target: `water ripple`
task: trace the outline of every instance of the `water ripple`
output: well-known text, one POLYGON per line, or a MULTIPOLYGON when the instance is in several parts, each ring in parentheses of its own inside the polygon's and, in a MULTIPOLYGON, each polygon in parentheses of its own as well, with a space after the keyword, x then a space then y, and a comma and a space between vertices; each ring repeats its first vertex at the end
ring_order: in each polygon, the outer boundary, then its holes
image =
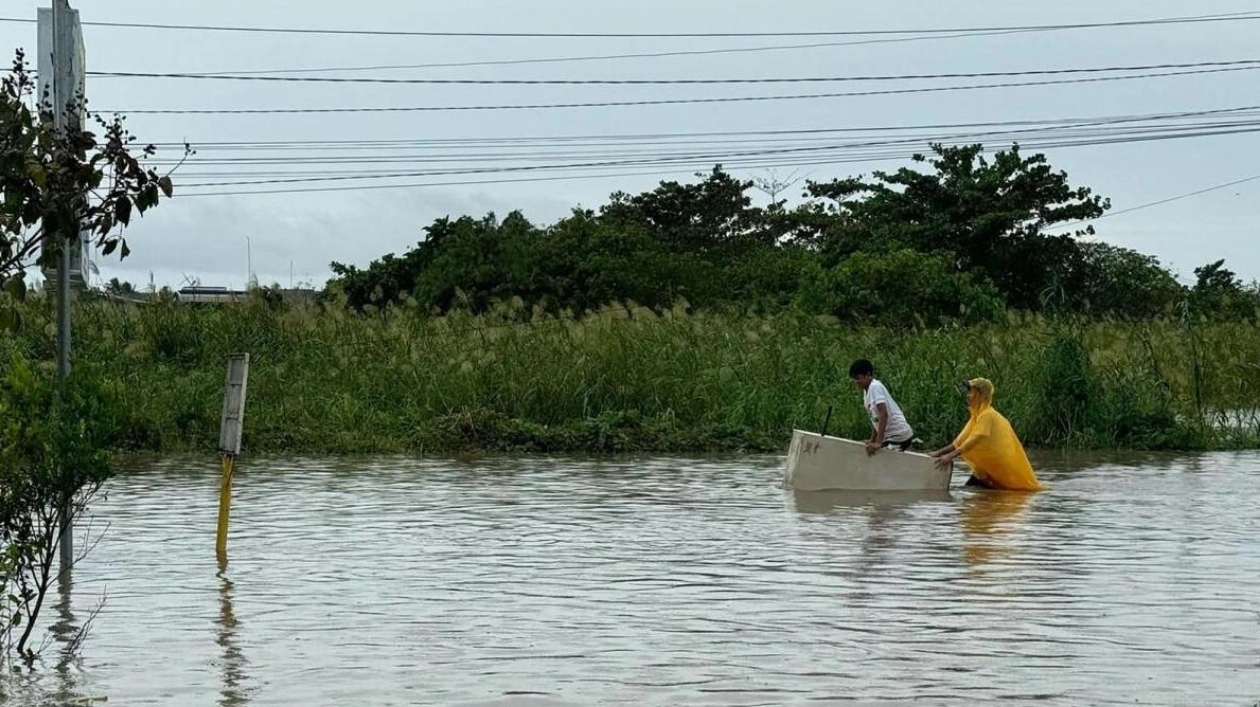
MULTIPOLYGON (((791 493, 776 487, 782 458, 573 460, 544 458, 448 461, 399 458, 245 460, 236 479, 229 568, 220 576, 212 555, 218 486, 214 461, 169 459, 145 464, 112 482, 94 520, 103 541, 76 571, 71 618, 84 616, 106 595, 77 670, 47 675, 60 693, 130 705, 260 705, 419 704, 554 707, 573 705, 858 705, 1010 703, 1048 705, 1250 705, 1260 698, 1260 613, 1254 577, 1260 575, 1260 455, 1241 453, 1098 463, 1045 456, 1036 460, 1050 489, 1036 496, 962 490, 931 498, 791 493)), ((2 686, 16 698, 30 683, 9 679, 2 686)))

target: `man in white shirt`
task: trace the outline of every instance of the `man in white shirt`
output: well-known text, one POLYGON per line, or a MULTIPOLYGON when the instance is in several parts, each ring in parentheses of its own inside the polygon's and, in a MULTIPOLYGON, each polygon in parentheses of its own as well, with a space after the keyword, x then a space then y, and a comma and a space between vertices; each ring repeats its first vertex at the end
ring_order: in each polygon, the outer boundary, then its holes
POLYGON ((872 433, 866 444, 867 454, 873 454, 886 446, 896 446, 904 451, 909 448, 914 437, 914 433, 900 408, 893 398, 884 384, 875 378, 873 365, 870 361, 863 359, 854 362, 849 369, 850 377, 859 388, 863 390, 863 403, 872 424, 872 433))

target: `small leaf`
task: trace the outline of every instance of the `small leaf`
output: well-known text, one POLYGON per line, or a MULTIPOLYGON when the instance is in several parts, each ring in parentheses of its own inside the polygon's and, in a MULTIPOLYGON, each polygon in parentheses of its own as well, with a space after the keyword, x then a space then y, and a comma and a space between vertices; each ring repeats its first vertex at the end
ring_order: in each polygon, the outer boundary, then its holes
POLYGON ((124 259, 129 256, 130 252, 130 248, 127 246, 126 242, 120 239, 121 247, 120 255, 120 259, 124 259))
POLYGON ((25 301, 27 293, 27 287, 25 281, 19 276, 12 276, 4 284, 4 288, 15 300, 20 302, 25 301))
POLYGON ((109 256, 116 249, 120 242, 119 240, 111 240, 106 242, 102 250, 102 256, 109 256))
POLYGON ((127 196, 123 196, 116 202, 115 211, 115 216, 116 220, 124 225, 128 225, 130 220, 132 205, 131 201, 127 196))
POLYGON ((143 207, 142 212, 159 204, 159 193, 157 185, 153 183, 150 183, 143 188, 140 201, 143 201, 143 207))
POLYGON ((171 197, 173 190, 173 185, 169 176, 160 177, 157 182, 163 193, 167 198, 171 197))

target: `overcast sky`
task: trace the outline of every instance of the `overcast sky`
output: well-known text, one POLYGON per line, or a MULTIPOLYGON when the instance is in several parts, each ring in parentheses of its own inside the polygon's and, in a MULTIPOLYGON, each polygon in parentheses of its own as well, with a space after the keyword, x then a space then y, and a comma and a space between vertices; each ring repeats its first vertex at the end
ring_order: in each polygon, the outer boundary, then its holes
MULTIPOLYGON (((144 142, 191 142, 396 140, 784 130, 1015 121, 1223 109, 1260 104, 1258 71, 1239 71, 1141 80, 898 95, 690 105, 445 112, 239 115, 131 115, 127 124, 144 142)), ((385 253, 406 251, 435 217, 520 210, 537 222, 550 222, 578 204, 596 208, 611 192, 647 190, 662 178, 686 179, 700 166, 683 164, 640 175, 528 182, 266 195, 193 196, 215 188, 186 189, 130 230, 131 258, 99 260, 100 277, 178 287, 189 277, 208 285, 243 286, 250 263, 261 282, 323 284, 330 260, 363 265, 385 253)), ((841 3, 823 0, 682 0, 463 0, 459 3, 307 0, 299 5, 269 1, 77 0, 81 21, 384 30, 522 32, 742 32, 907 29, 1104 22, 1260 10, 1260 4, 1225 0, 1194 3, 1158 1, 1023 3, 969 0, 957 2, 841 3)), ((311 76, 510 79, 747 78, 1013 71, 1257 59, 1260 21, 1091 29, 753 52, 592 61, 306 74, 311 76)), ((209 32, 87 26, 83 29, 90 72, 225 72, 457 62, 850 42, 863 37, 689 38, 465 38, 209 32)), ((874 90, 946 84, 935 82, 648 86, 372 85, 89 77, 87 92, 93 107, 103 110, 374 107, 590 102, 874 90)), ((1246 133, 1196 139, 1045 149, 1053 165, 1105 196, 1120 210, 1260 174, 1260 134, 1246 133)), ((1154 254, 1187 279, 1195 266, 1223 257, 1244 279, 1260 278, 1260 180, 1098 221, 1102 239, 1154 254)), ((313 166, 298 164, 217 167, 190 162, 176 175, 176 184, 214 181, 216 170, 239 182, 245 169, 278 173, 368 169, 374 165, 313 166)), ((811 164, 797 170, 815 180, 899 167, 919 145, 910 145, 899 158, 856 164, 811 164)), ((0 21, 0 46, 36 53, 36 25, 0 21)), ((284 184, 298 188, 491 179, 491 175, 284 184)), ((7 1, 0 16, 35 18, 36 3, 7 1)), ((298 158, 332 154, 324 147, 278 153, 298 158)), ((200 148, 198 159, 244 156, 200 148)), ((732 168, 740 177, 766 176, 763 168, 732 168)), ((412 161, 383 169, 432 169, 434 165, 412 161)), ((532 172, 498 176, 512 178, 559 175, 532 172)), ((619 168, 604 173, 649 172, 652 168, 619 168)), ((267 186, 238 186, 217 191, 256 191, 267 186)), ((425 159, 413 146, 404 153, 425 159)))

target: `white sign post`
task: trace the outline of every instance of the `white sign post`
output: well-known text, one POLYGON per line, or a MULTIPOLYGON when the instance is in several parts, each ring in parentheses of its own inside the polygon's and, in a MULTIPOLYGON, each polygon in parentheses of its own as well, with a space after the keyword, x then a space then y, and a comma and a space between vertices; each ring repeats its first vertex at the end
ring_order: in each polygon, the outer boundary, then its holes
POLYGON ((231 491, 234 461, 240 453, 249 364, 249 353, 232 354, 228 360, 219 447, 222 458, 222 473, 219 512, 216 542, 216 554, 221 565, 226 563, 226 547, 231 499, 231 491))

